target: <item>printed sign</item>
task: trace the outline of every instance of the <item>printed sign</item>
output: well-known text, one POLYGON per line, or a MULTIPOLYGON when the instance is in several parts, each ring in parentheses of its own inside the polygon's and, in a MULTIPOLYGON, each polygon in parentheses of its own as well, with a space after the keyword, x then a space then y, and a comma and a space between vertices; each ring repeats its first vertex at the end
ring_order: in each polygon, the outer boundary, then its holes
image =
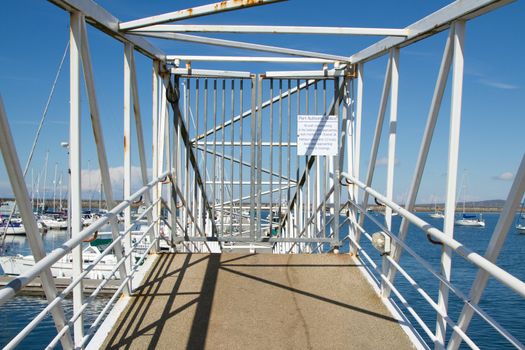
POLYGON ((338 152, 338 118, 334 115, 327 116, 325 115, 298 115, 297 126, 298 133, 297 142, 297 152, 299 156, 309 155, 322 156, 335 156, 338 152))

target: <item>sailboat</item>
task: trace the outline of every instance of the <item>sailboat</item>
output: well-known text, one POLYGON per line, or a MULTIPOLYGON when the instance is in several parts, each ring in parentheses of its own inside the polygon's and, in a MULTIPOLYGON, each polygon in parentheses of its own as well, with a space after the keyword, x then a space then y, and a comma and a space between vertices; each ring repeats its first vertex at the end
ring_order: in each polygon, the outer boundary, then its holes
POLYGON ((433 218, 438 219, 442 219, 444 218, 444 214, 443 212, 438 210, 437 203, 434 199, 434 212, 429 214, 430 217, 433 218))
POLYGON ((523 210, 525 206, 525 199, 522 203, 521 207, 520 212, 517 219, 515 229, 516 227, 517 232, 521 234, 525 234, 525 215, 523 211, 523 210))
POLYGON ((485 227, 485 222, 483 218, 482 219, 482 215, 480 212, 479 216, 475 214, 466 214, 465 211, 466 186, 463 186, 463 208, 462 215, 460 219, 455 220, 455 225, 459 226, 480 227, 485 227))

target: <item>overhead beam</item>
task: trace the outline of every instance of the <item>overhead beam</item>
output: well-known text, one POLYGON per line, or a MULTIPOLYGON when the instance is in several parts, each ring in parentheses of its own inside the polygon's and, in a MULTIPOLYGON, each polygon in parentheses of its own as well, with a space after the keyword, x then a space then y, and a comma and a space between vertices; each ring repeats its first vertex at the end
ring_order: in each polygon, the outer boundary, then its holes
POLYGON ((176 11, 158 15, 143 18, 126 22, 120 23, 119 28, 121 30, 129 30, 152 25, 198 17, 220 13, 226 12, 243 8, 253 7, 278 2, 285 0, 231 0, 229 1, 224 1, 176 11))
POLYGON ((410 25, 405 28, 410 33, 406 38, 396 37, 392 37, 386 38, 351 56, 348 60, 352 63, 362 63, 373 59, 387 53, 390 48, 396 47, 403 47, 449 28, 452 22, 459 19, 466 20, 473 18, 514 1, 515 0, 461 0, 453 2, 449 5, 410 25))
POLYGON ((348 27, 325 27, 303 26, 268 26, 246 25, 198 25, 188 24, 186 25, 156 25, 140 28, 140 31, 157 32, 187 33, 188 32, 214 33, 254 33, 277 34, 306 34, 329 35, 349 35, 372 36, 387 36, 406 37, 410 34, 408 29, 374 28, 348 27))
POLYGON ((275 57, 267 56, 269 57, 261 56, 211 56, 189 55, 167 55, 165 60, 171 61, 200 62, 254 62, 277 63, 297 63, 320 64, 332 64, 339 61, 325 59, 306 57, 275 57))
POLYGON ((183 34, 173 33, 157 33, 138 31, 135 34, 164 39, 168 39, 210 45, 237 48, 258 51, 275 53, 296 56, 318 58, 338 61, 341 62, 348 62, 349 58, 347 57, 322 53, 285 48, 251 43, 213 38, 183 34))
POLYGON ((136 50, 153 59, 164 60, 165 54, 159 49, 143 38, 138 36, 123 33, 119 32, 119 24, 120 20, 114 16, 95 2, 91 0, 48 0, 48 1, 69 12, 81 12, 85 17, 86 21, 109 35, 125 43, 130 43, 134 45, 136 50))

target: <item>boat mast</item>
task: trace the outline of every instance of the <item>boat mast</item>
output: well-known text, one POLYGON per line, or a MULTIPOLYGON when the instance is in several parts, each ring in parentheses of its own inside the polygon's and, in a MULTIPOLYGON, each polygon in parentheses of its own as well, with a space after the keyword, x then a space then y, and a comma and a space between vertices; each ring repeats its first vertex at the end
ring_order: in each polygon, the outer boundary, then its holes
POLYGON ((47 175, 48 161, 49 151, 47 151, 46 154, 44 166, 44 181, 43 186, 42 201, 41 205, 42 211, 43 213, 45 210, 46 191, 47 190, 46 185, 47 179, 47 175))
POLYGON ((57 176, 58 166, 58 162, 55 163, 55 168, 53 184, 53 211, 56 211, 56 194, 57 176))

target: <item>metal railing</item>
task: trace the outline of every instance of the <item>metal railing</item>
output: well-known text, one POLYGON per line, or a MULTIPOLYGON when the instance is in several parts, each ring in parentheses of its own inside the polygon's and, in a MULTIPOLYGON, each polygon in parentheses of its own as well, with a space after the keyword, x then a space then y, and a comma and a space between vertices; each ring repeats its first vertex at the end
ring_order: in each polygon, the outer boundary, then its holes
MULTIPOLYGON (((39 261, 27 272, 15 278, 0 290, 0 305, 4 304, 46 270, 50 268, 61 259, 72 252, 74 248, 82 245, 83 241, 95 235, 112 218, 116 217, 165 177, 167 172, 161 177, 151 182, 139 190, 82 231, 76 236, 66 241, 58 248, 47 254, 43 259, 39 261)), ((41 312, 6 345, 6 349, 14 348, 49 314, 51 310, 68 296, 76 286, 80 284, 103 258, 111 254, 117 245, 130 236, 133 226, 129 226, 126 230, 120 232, 117 238, 112 241, 94 261, 84 267, 82 273, 74 277, 64 290, 56 295, 41 312)), ((47 347, 54 348, 65 334, 85 311, 87 307, 91 304, 110 280, 116 278, 120 266, 129 258, 134 255, 141 242, 151 234, 152 229, 159 219, 151 223, 136 239, 130 250, 124 253, 121 259, 116 262, 108 276, 106 276, 89 296, 85 299, 80 308, 67 322, 67 323, 54 338, 47 347)), ((120 283, 103 310, 97 318, 91 325, 80 346, 84 346, 89 340, 100 323, 103 317, 128 284, 151 250, 159 242, 160 237, 154 237, 149 245, 132 265, 132 269, 124 276, 118 276, 120 283)), ((160 198, 144 210, 133 222, 139 222, 143 219, 156 207, 160 205, 160 198)))

